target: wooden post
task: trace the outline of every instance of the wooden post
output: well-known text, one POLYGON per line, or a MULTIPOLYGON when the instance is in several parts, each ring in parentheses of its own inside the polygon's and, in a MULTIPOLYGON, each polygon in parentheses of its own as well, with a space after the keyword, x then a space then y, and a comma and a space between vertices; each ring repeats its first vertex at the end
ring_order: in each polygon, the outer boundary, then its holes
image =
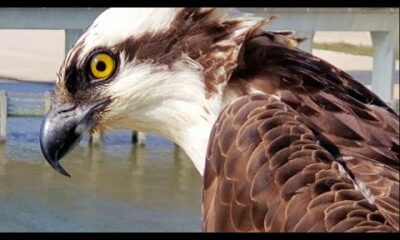
POLYGON ((144 146, 145 144, 145 140, 146 138, 145 133, 141 132, 139 132, 133 131, 132 134, 132 142, 133 144, 137 144, 141 146, 144 146))
POLYGON ((396 44, 396 36, 395 32, 375 31, 370 31, 373 45, 373 60, 372 83, 372 90, 380 97, 387 102, 392 100, 393 96, 393 83, 395 68, 395 47, 398 42, 396 44))
POLYGON ((142 146, 146 145, 145 144, 145 140, 146 138, 145 133, 141 132, 138 132, 138 144, 142 146))
POLYGON ((296 37, 307 38, 307 39, 303 41, 303 42, 299 44, 299 48, 310 53, 312 53, 313 44, 313 40, 315 33, 314 31, 296 31, 295 35, 296 37))
POLYGON ((136 144, 138 140, 137 137, 137 132, 136 131, 132 131, 132 138, 131 139, 133 144, 136 144))
POLYGON ((68 51, 72 48, 75 43, 79 38, 82 32, 82 30, 80 29, 66 29, 65 32, 65 55, 67 55, 68 51))
POLYGON ((4 90, 0 90, 0 143, 6 141, 7 125, 7 96, 5 91, 4 90))
POLYGON ((95 133, 91 133, 90 136, 89 140, 89 144, 94 145, 98 145, 100 142, 102 138, 103 137, 101 132, 93 132, 95 133))

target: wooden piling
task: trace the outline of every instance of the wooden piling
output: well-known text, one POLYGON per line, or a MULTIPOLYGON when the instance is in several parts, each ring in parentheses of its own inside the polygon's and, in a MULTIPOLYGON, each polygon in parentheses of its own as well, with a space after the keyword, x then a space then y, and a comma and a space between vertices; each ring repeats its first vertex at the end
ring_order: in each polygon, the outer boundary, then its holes
MULTIPOLYGON (((41 116, 46 115, 51 108, 54 100, 52 92, 50 91, 45 92, 44 95, 38 94, 29 97, 42 103, 37 104, 35 100, 33 105, 31 100, 30 102, 24 100, 25 95, 17 92, 17 93, 14 92, 8 97, 6 91, 0 89, 0 142, 4 142, 6 139, 7 125, 7 117, 10 113, 14 116, 28 115, 31 116, 41 116), (16 108, 14 105, 10 110, 7 103, 8 98, 18 99, 18 106, 24 106, 21 112, 21 107, 16 108), (35 98, 39 97, 45 97, 41 100, 35 98), (32 108, 35 110, 30 111, 32 108), (25 105, 28 104, 28 106, 25 105)), ((144 132, 140 132, 132 131, 132 143, 142 146, 145 146, 146 142, 146 135, 144 132)), ((103 138, 103 133, 96 133, 94 134, 90 134, 89 145, 100 143, 103 138)))
POLYGON ((92 132, 94 133, 90 133, 89 144, 92 145, 98 145, 102 139, 103 137, 103 136, 102 132, 92 132))
POLYGON ((145 133, 141 132, 138 132, 138 144, 144 146, 145 144, 145 140, 146 138, 145 133))
POLYGON ((6 141, 7 123, 7 96, 5 91, 4 90, 0 90, 0 143, 6 141))
POLYGON ((145 134, 146 133, 133 131, 132 134, 132 143, 135 144, 142 146, 146 145, 145 144, 145 140, 146 138, 145 134))

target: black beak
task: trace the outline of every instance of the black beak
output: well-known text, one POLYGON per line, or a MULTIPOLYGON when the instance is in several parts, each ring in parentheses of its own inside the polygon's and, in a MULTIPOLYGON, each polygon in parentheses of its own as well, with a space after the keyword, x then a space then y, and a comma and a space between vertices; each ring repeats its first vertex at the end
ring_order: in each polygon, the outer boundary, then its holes
POLYGON ((83 133, 90 129, 96 123, 95 113, 104 109, 109 102, 109 100, 104 100, 98 103, 79 106, 75 106, 64 104, 59 104, 53 107, 46 115, 42 123, 40 133, 40 144, 42 152, 49 164, 60 173, 66 176, 70 177, 70 176, 59 163, 60 159, 64 157, 69 152, 79 143, 82 137, 83 133))

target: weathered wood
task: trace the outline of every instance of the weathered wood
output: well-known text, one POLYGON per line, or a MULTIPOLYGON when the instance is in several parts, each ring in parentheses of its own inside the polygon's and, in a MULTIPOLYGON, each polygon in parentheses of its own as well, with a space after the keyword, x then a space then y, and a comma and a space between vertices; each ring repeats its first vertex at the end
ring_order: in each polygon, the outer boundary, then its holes
POLYGON ((67 54, 70 49, 71 49, 82 33, 83 30, 81 29, 66 29, 65 32, 65 54, 67 54))
POLYGON ((132 143, 135 144, 142 146, 146 145, 145 144, 145 140, 146 138, 145 134, 146 133, 133 131, 132 134, 132 143))
POLYGON ((0 143, 6 141, 7 123, 7 96, 5 91, 4 90, 0 90, 0 143))
POLYGON ((385 101, 390 101, 393 97, 393 83, 395 74, 395 47, 398 42, 398 33, 397 37, 394 31, 390 32, 380 31, 371 31, 371 36, 373 44, 373 60, 372 83, 372 90, 385 101))
POLYGON ((313 40, 315 33, 314 31, 296 31, 296 37, 307 38, 307 39, 302 42, 299 46, 301 49, 310 53, 312 53, 313 44, 313 40))
MULTIPOLYGON (((6 131, 6 122, 7 116, 44 116, 50 109, 54 100, 51 91, 48 91, 44 93, 16 92, 11 92, 7 93, 1 89, 0 94, 0 141, 5 141, 6 131)), ((144 146, 146 137, 145 133, 141 132, 137 133, 134 132, 132 136, 132 143, 144 146)), ((90 135, 89 144, 93 144, 95 145, 100 143, 103 137, 103 133, 94 133, 96 134, 90 135)))
POLYGON ((138 144, 144 146, 145 144, 145 140, 146 138, 145 133, 141 132, 138 132, 138 144))
POLYGON ((101 132, 95 132, 90 134, 89 143, 91 145, 98 145, 101 141, 103 137, 103 133, 101 132))

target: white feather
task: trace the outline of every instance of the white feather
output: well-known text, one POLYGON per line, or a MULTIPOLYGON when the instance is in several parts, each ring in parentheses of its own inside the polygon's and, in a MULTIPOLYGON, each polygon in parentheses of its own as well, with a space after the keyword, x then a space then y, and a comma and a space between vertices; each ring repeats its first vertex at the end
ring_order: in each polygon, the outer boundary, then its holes
POLYGON ((204 167, 206 150, 210 131, 217 115, 215 112, 206 110, 213 109, 214 101, 206 99, 203 76, 199 70, 201 68, 192 62, 188 65, 187 61, 179 61, 170 69, 163 65, 155 65, 147 63, 141 63, 134 66, 127 65, 123 62, 121 66, 121 72, 116 79, 111 82, 109 86, 105 89, 105 94, 112 96, 116 99, 108 108, 113 110, 107 113, 107 122, 102 123, 110 128, 126 128, 140 131, 149 132, 163 136, 173 141, 182 147, 191 158, 199 172, 202 174, 204 167))
MULTIPOLYGON (((172 63, 168 64, 171 68, 166 65, 158 65, 151 61, 139 61, 135 58, 127 64, 124 51, 119 56, 120 62, 119 67, 114 79, 110 83, 103 87, 103 94, 114 98, 100 125, 106 128, 123 128, 159 134, 173 141, 182 147, 190 157, 201 174, 203 174, 206 152, 211 129, 223 106, 228 103, 224 97, 224 92, 227 80, 217 86, 217 93, 208 98, 206 93, 202 65, 191 59, 184 53, 172 63)), ((169 8, 111 8, 101 14, 80 38, 77 43, 82 46, 78 59, 80 63, 96 48, 112 48, 117 44, 130 38, 138 39, 145 34, 157 34, 165 32, 172 28, 171 24, 181 9, 169 8)), ((238 48, 231 54, 237 55, 240 47, 233 38, 241 35, 261 19, 249 16, 237 11, 226 9, 216 9, 208 16, 207 21, 243 20, 232 34, 229 39, 219 42, 221 46, 231 45, 238 48)), ((217 72, 222 78, 229 78, 228 73, 221 67, 217 72)), ((226 59, 222 52, 213 56, 226 59)), ((70 57, 75 49, 72 49, 69 54, 70 57)))

